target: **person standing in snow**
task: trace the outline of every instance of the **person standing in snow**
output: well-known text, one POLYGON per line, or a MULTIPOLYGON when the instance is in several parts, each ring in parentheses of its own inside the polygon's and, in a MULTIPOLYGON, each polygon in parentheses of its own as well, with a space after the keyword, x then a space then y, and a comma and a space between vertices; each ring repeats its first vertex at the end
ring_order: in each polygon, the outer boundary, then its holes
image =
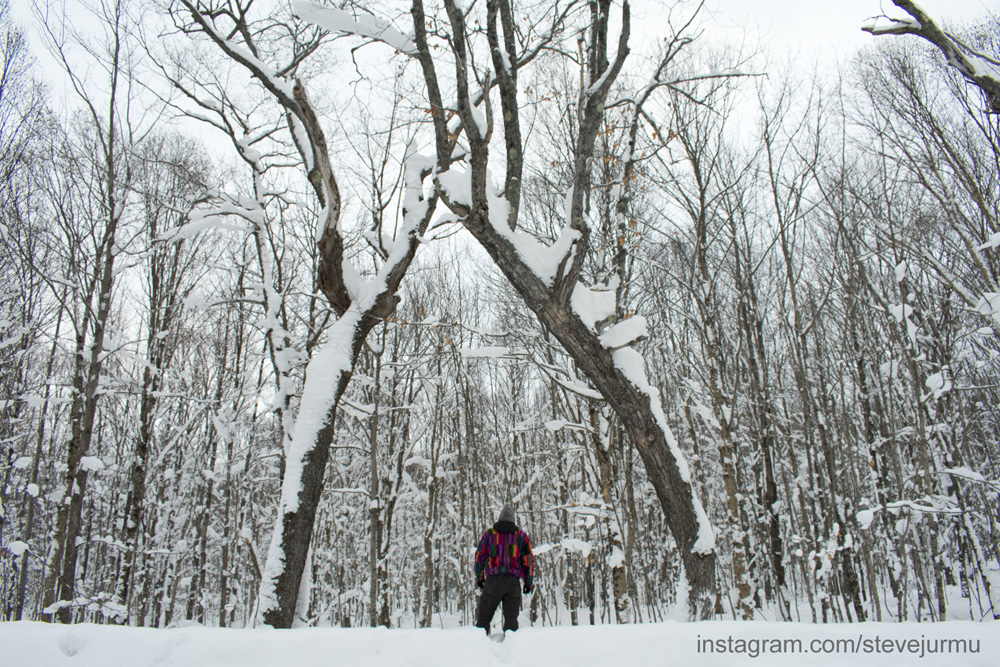
POLYGON ((489 636, 491 622, 497 608, 502 602, 504 631, 516 631, 518 627, 518 615, 520 610, 522 590, 524 594, 530 594, 533 586, 534 565, 529 536, 515 524, 514 510, 508 505, 503 507, 497 522, 483 534, 476 553, 475 564, 476 586, 483 590, 479 599, 476 626, 483 628, 489 636))

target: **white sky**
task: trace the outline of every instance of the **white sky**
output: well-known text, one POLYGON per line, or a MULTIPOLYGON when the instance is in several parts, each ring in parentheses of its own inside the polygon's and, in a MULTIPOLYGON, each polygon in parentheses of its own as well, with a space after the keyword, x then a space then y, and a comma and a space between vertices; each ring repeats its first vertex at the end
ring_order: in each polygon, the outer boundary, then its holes
MULTIPOLYGON (((866 19, 881 13, 883 6, 889 15, 904 15, 888 0, 706 0, 704 16, 715 17, 714 24, 706 27, 706 37, 729 35, 735 39, 744 29, 757 30, 765 37, 765 42, 779 49, 798 48, 822 51, 824 56, 845 55, 874 38, 859 29, 866 19)), ((1000 7, 992 0, 919 0, 918 4, 934 18, 948 27, 984 18, 991 13, 1000 13, 1000 7)), ((649 14, 638 8, 642 0, 632 0, 634 12, 644 21, 652 22, 664 16, 667 8, 674 4, 693 6, 699 0, 653 0, 649 14)), ((12 0, 14 15, 22 24, 30 21, 30 0, 12 0)))
MULTIPOLYGON (((699 25, 704 29, 703 37, 709 42, 725 41, 739 43, 746 39, 748 48, 753 49, 758 45, 779 60, 790 53, 808 65, 845 59, 861 47, 877 40, 859 28, 869 18, 884 12, 891 16, 905 16, 890 0, 706 0, 699 25)), ((919 0, 918 4, 943 26, 952 27, 983 20, 992 13, 1000 15, 1000 5, 994 0, 919 0)), ((678 17, 696 6, 699 0, 632 0, 634 21, 633 30, 637 38, 658 37, 672 8, 678 17)), ((32 19, 29 8, 31 0, 12 0, 15 19, 30 30, 32 19)), ((38 49, 40 40, 33 38, 33 46, 38 49)), ((52 4, 59 6, 63 0, 57 0, 52 4)), ((37 0, 44 5, 47 0, 37 0)))
MULTIPOLYGON (((807 72, 816 67, 834 67, 837 61, 844 61, 859 48, 890 37, 876 38, 860 30, 868 18, 884 13, 893 16, 904 16, 889 0, 706 0, 698 26, 702 33, 703 43, 745 43, 744 55, 759 50, 768 54, 772 61, 785 61, 790 54, 807 72)), ((676 21, 694 9, 700 0, 631 0, 633 12, 633 49, 637 55, 651 40, 662 38, 670 13, 676 21)), ((920 5, 945 28, 984 20, 992 13, 1000 16, 1000 0, 918 0, 920 5)), ((34 28, 30 7, 32 0, 10 0, 15 19, 27 32, 42 71, 56 94, 72 98, 72 92, 63 78, 61 70, 43 51, 41 41, 34 28)), ((42 6, 57 10, 65 4, 73 11, 77 0, 34 0, 42 6)), ((371 47, 366 53, 378 53, 378 48, 371 47)), ((139 7, 146 0, 134 0, 139 7)))
MULTIPOLYGON (((877 39, 859 29, 867 18, 883 14, 902 17, 906 15, 889 0, 707 0, 705 9, 716 16, 714 23, 706 27, 705 38, 727 37, 736 40, 744 29, 753 31, 755 26, 764 43, 777 53, 790 51, 808 60, 844 59, 858 48, 877 39)), ((918 0, 918 4, 941 25, 948 27, 981 20, 1000 9, 994 0, 918 0)))

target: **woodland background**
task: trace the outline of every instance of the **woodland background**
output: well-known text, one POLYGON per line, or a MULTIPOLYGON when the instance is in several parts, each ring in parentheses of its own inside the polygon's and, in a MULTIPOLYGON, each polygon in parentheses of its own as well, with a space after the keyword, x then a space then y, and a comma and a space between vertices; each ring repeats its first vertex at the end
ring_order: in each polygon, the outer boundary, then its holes
MULTIPOLYGON (((636 343, 716 534, 714 616, 813 621, 995 619, 1000 572, 1000 342, 1000 123, 982 94, 922 39, 878 36, 838 72, 811 73, 762 53, 699 40, 698 4, 664 5, 663 43, 635 47, 611 88, 588 164, 589 249, 579 273, 615 295, 617 318, 645 317, 648 333, 636 343)), ((0 456, 0 619, 243 626, 253 619, 308 361, 317 355, 338 315, 318 283, 317 217, 329 206, 313 194, 287 112, 263 84, 198 33, 188 6, 106 0, 73 8, 35 5, 40 44, 28 43, 2 0, 0 102, 0 456), (32 54, 41 48, 64 67, 65 95, 52 95, 32 54)), ((538 579, 524 614, 535 624, 660 621, 688 599, 679 550, 639 457, 619 418, 462 226, 460 214, 439 207, 399 288, 400 304, 371 327, 337 408, 296 623, 409 627, 472 622, 475 604, 472 557, 480 534, 509 502, 535 545, 538 579)), ((326 131, 340 195, 345 254, 365 277, 383 267, 402 218, 406 155, 434 139, 418 67, 380 41, 323 32, 292 16, 287 5, 234 1, 196 4, 261 60, 282 60, 305 82, 326 131)), ((592 3, 580 3, 520 74, 521 131, 531 140, 520 177, 520 229, 549 244, 559 237, 571 188, 592 3)), ((993 17, 958 32, 969 48, 997 58, 1000 23, 993 17)), ((404 26, 409 8, 382 2, 371 10, 404 26)), ((526 49, 546 35, 524 26, 516 35, 526 49)))

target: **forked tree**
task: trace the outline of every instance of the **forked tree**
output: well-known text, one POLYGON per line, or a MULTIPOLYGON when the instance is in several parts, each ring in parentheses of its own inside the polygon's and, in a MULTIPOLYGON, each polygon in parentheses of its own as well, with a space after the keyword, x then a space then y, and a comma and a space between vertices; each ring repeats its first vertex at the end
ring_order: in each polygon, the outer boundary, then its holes
POLYGON ((596 187, 592 173, 596 140, 604 125, 609 104, 631 109, 632 137, 616 158, 617 175, 609 185, 620 222, 628 216, 631 181, 639 156, 634 138, 641 123, 651 122, 641 105, 656 90, 676 84, 668 65, 690 39, 680 31, 666 40, 662 56, 637 93, 619 100, 610 99, 630 51, 631 9, 626 0, 616 9, 610 0, 547 2, 519 9, 509 0, 494 0, 462 7, 450 0, 429 13, 422 0, 414 0, 409 9, 413 33, 406 34, 359 7, 349 11, 303 1, 291 4, 296 17, 325 30, 382 42, 419 66, 424 86, 421 104, 433 129, 434 158, 425 157, 408 148, 402 159, 405 185, 402 223, 378 257, 376 276, 364 279, 348 258, 341 226, 341 198, 324 130, 297 70, 319 45, 299 21, 284 18, 285 33, 294 41, 281 64, 264 49, 266 29, 249 17, 250 1, 179 0, 172 6, 175 23, 183 32, 204 34, 229 58, 246 68, 267 89, 283 110, 320 209, 316 282, 339 317, 326 333, 327 344, 309 363, 293 439, 288 448, 280 508, 261 588, 258 613, 266 624, 289 628, 295 617, 338 404, 369 331, 394 310, 399 285, 441 200, 484 249, 537 318, 560 343, 617 416, 640 455, 679 550, 689 588, 689 616, 709 618, 715 604, 715 532, 694 490, 686 461, 668 425, 657 389, 647 380, 644 359, 632 346, 646 336, 646 320, 622 314, 615 299, 623 276, 587 276, 583 268, 591 254, 591 195, 596 187), (529 156, 537 152, 522 129, 521 85, 529 65, 563 60, 580 71, 575 103, 563 111, 574 116, 564 226, 555 239, 540 239, 524 230, 520 179, 529 156))

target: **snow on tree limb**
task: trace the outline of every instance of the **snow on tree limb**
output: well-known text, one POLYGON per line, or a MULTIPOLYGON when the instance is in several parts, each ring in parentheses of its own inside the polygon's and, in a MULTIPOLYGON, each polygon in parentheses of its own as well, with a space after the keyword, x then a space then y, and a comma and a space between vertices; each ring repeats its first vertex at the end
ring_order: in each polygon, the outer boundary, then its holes
POLYGON ((182 4, 200 31, 207 35, 229 58, 247 68, 276 97, 282 105, 287 107, 294 106, 291 90, 286 81, 278 77, 273 70, 257 58, 254 54, 220 34, 213 23, 197 4, 191 0, 180 0, 182 4))
POLYGON ((417 54, 417 48, 413 36, 404 34, 392 26, 389 22, 369 14, 354 16, 343 10, 328 6, 322 6, 307 0, 296 0, 292 5, 292 11, 298 17, 319 27, 332 32, 369 38, 384 43, 402 53, 413 56, 417 54))
POLYGON ((977 86, 985 96, 987 104, 991 112, 1000 114, 1000 62, 971 48, 954 36, 941 29, 927 13, 915 3, 910 0, 893 0, 894 4, 908 14, 912 18, 896 19, 882 15, 863 26, 862 30, 876 36, 889 34, 896 35, 912 34, 921 37, 936 46, 944 55, 948 64, 956 69, 971 83, 977 86))
MULTIPOLYGON (((488 215, 484 217, 489 227, 484 229, 496 240, 503 239, 512 247, 522 267, 548 288, 552 288, 561 277, 568 261, 573 255, 575 244, 580 236, 579 231, 566 227, 552 245, 546 245, 527 233, 511 229, 508 222, 510 206, 504 197, 496 195, 495 190, 491 183, 486 183, 486 197, 488 204, 488 215)), ((453 168, 435 176, 435 182, 444 201, 457 215, 467 216, 472 207, 473 197, 470 169, 453 168)))
POLYGON ((335 322, 328 331, 328 340, 322 349, 312 357, 306 369, 306 378, 291 445, 286 453, 286 468, 283 476, 279 513, 266 558, 259 596, 260 606, 258 613, 262 616, 277 608, 278 600, 275 588, 285 566, 285 553, 282 546, 284 524, 279 517, 298 511, 303 487, 303 469, 334 406, 338 387, 344 374, 350 374, 353 369, 352 341, 363 314, 359 309, 353 308, 335 322))
MULTIPOLYGON (((434 162, 407 149, 403 163, 403 220, 395 239, 379 239, 381 265, 373 278, 364 278, 348 259, 340 229, 341 199, 321 122, 309 100, 303 82, 293 75, 299 59, 294 57, 290 65, 275 69, 264 63, 247 26, 246 5, 237 16, 213 11, 203 0, 180 0, 184 13, 175 15, 175 21, 182 32, 206 34, 228 58, 243 66, 278 100, 310 183, 322 207, 317 220, 317 250, 316 283, 339 318, 326 331, 328 342, 309 362, 292 439, 285 443, 286 465, 282 480, 282 499, 261 582, 257 618, 274 627, 290 627, 295 621, 299 598, 308 585, 308 551, 334 429, 334 416, 366 337, 374 326, 392 313, 400 299, 396 293, 435 211, 437 194, 424 192, 423 182, 432 172, 434 162), (223 18, 233 19, 237 27, 229 33, 216 23, 223 18)), ((376 21, 348 22, 341 16, 320 11, 321 7, 297 3, 306 14, 334 21, 333 27, 369 32, 371 37, 394 42, 402 49, 411 48, 376 21)), ((242 156, 252 156, 248 142, 236 141, 242 156)), ((306 43, 305 53, 311 53, 321 41, 319 36, 306 43)))
POLYGON ((487 192, 489 204, 488 222, 497 236, 506 240, 514 247, 522 263, 537 279, 551 289, 563 275, 567 262, 572 258, 577 241, 580 237, 580 231, 565 227, 555 241, 550 245, 543 244, 529 234, 511 229, 508 224, 509 206, 505 198, 496 195, 488 183, 487 192))
POLYGON ((604 322, 614 319, 617 311, 616 294, 619 281, 617 276, 606 289, 596 289, 588 287, 582 283, 577 283, 570 300, 570 305, 575 315, 590 329, 600 331, 604 322))
MULTIPOLYGON (((547 244, 517 230, 519 199, 508 178, 503 191, 498 195, 490 174, 489 137, 493 128, 489 112, 485 129, 476 120, 472 109, 479 104, 470 90, 471 74, 484 92, 492 85, 491 73, 474 72, 466 39, 458 37, 447 41, 454 60, 455 108, 462 125, 455 129, 467 138, 468 152, 459 158, 468 166, 452 168, 456 161, 448 145, 439 151, 435 183, 443 201, 483 247, 537 317, 581 367, 599 395, 613 406, 643 459, 671 529, 681 549, 693 594, 689 610, 691 618, 707 618, 712 614, 715 586, 714 532, 694 491, 686 463, 663 417, 658 394, 649 385, 641 355, 626 345, 640 333, 636 322, 612 333, 605 347, 597 336, 615 314, 610 299, 579 288, 582 265, 589 252, 590 223, 586 211, 595 141, 604 121, 607 96, 629 54, 630 12, 628 0, 622 2, 621 27, 616 47, 608 43, 611 0, 590 4, 590 22, 584 31, 589 37, 577 108, 578 132, 571 140, 574 154, 571 180, 567 188, 565 223, 554 242, 547 244), (641 376, 625 372, 634 369, 636 356, 641 376)), ((499 82, 504 116, 506 172, 516 174, 524 152, 523 139, 516 141, 516 87, 513 80, 517 65, 506 79, 506 64, 499 55, 500 34, 494 22, 504 7, 496 7, 496 13, 488 13, 488 35, 499 82)), ((414 0, 414 22, 427 91, 439 91, 437 76, 422 27, 426 21, 421 0, 414 0)), ((443 0, 453 36, 468 36, 465 13, 451 0, 443 0)), ((430 106, 438 135, 448 133, 447 120, 433 114, 443 107, 438 98, 430 106)), ((512 49, 505 43, 508 60, 512 49)))
POLYGON ((680 478, 687 483, 693 510, 698 524, 697 539, 692 547, 692 552, 700 554, 709 554, 715 551, 716 540, 714 528, 691 482, 691 475, 686 458, 668 424, 657 389, 650 384, 645 369, 645 361, 639 352, 629 347, 624 347, 612 352, 615 367, 643 394, 647 397, 657 426, 663 435, 678 469, 680 478))
POLYGON ((634 316, 611 325, 598 336, 602 345, 608 349, 615 350, 633 345, 648 337, 648 327, 646 318, 642 316, 634 316))

